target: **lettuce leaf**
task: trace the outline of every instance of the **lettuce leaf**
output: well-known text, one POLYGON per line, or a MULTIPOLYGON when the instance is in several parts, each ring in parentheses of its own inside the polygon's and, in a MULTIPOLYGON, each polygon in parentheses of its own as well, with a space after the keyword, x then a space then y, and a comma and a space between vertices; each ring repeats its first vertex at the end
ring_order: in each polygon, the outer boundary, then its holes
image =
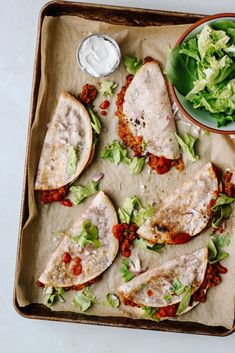
POLYGON ((122 162, 128 164, 132 163, 131 162, 131 160, 128 156, 128 151, 116 140, 114 140, 111 144, 106 147, 101 153, 101 158, 113 163, 116 165, 120 164, 122 162))
POLYGON ((141 247, 141 248, 156 252, 160 252, 165 246, 165 244, 152 244, 142 238, 138 238, 140 239, 135 239, 134 244, 141 247))
POLYGON ((87 109, 89 113, 91 120, 91 124, 92 128, 95 132, 95 133, 99 135, 101 131, 101 124, 98 116, 97 113, 95 113, 91 107, 87 107, 87 109))
POLYGON ((74 241, 80 245, 83 249, 87 244, 93 244, 95 249, 100 247, 100 244, 98 227, 91 222, 92 221, 88 219, 83 222, 81 232, 77 236, 72 238, 73 240, 74 241))
POLYGON ((183 313, 187 308, 190 302, 192 291, 191 287, 190 286, 186 286, 184 289, 184 294, 179 305, 177 310, 176 315, 179 315, 183 313))
POLYGON ((144 306, 142 307, 141 307, 144 312, 144 317, 146 318, 150 318, 155 321, 160 322, 160 319, 156 316, 158 309, 159 308, 151 307, 144 306))
POLYGON ((81 291, 77 292, 72 301, 72 305, 79 308, 81 312, 85 312, 86 311, 93 305, 97 303, 97 300, 95 296, 92 292, 89 286, 87 286, 81 291))
POLYGON ((212 211, 215 212, 215 217, 213 218, 212 225, 213 228, 219 228, 220 225, 222 221, 229 218, 231 214, 232 210, 231 203, 235 202, 235 198, 227 196, 226 194, 222 193, 220 193, 218 197, 214 206, 212 207, 212 211))
POLYGON ((152 206, 148 205, 147 208, 144 208, 139 198, 135 196, 131 198, 126 198, 124 202, 123 207, 118 209, 118 215, 121 223, 128 223, 132 222, 136 223, 139 227, 144 223, 146 219, 152 217, 154 211, 152 206))
POLYGON ((120 303, 120 299, 119 298, 116 294, 112 293, 107 293, 106 295, 106 299, 104 303, 102 303, 106 306, 109 306, 115 309, 119 307, 120 303))
POLYGON ((67 168, 67 174, 71 176, 75 174, 77 165, 78 158, 78 154, 77 147, 76 149, 73 145, 69 146, 68 151, 67 168))
POLYGON ((209 263, 211 264, 215 264, 215 263, 224 259, 230 255, 225 251, 223 249, 224 247, 228 247, 230 243, 230 236, 226 234, 222 235, 214 235, 213 232, 211 236, 211 240, 208 244, 209 256, 209 263))
POLYGON ((44 297, 44 303, 49 307, 51 307, 57 303, 61 303, 65 301, 63 297, 64 291, 65 290, 61 287, 54 287, 48 286, 47 288, 46 286, 43 293, 44 297))
POLYGON ((78 205, 87 198, 93 195, 98 191, 99 187, 99 181, 97 182, 91 181, 85 186, 75 185, 69 188, 71 189, 68 189, 72 192, 71 201, 74 203, 72 204, 78 205))
POLYGON ((123 278, 125 282, 127 282, 134 278, 136 276, 129 270, 129 266, 130 260, 129 258, 126 258, 122 260, 120 269, 120 273, 121 273, 123 278))
POLYGON ((135 175, 140 173, 143 169, 145 165, 145 157, 143 157, 137 158, 139 157, 134 157, 131 162, 129 166, 130 170, 130 174, 135 175))
POLYGON ((128 72, 129 73, 134 75, 139 69, 142 65, 143 64, 142 60, 138 60, 137 58, 129 56, 126 55, 124 58, 124 65, 125 65, 128 72))
POLYGON ((195 147, 195 143, 197 140, 197 138, 187 133, 185 133, 183 137, 181 137, 175 133, 177 139, 179 144, 184 152, 186 153, 188 157, 191 161, 195 161, 199 160, 200 156, 196 154, 194 149, 195 147))
POLYGON ((103 80, 101 83, 101 87, 99 91, 103 96, 107 97, 112 98, 115 88, 119 85, 116 82, 107 80, 103 80))

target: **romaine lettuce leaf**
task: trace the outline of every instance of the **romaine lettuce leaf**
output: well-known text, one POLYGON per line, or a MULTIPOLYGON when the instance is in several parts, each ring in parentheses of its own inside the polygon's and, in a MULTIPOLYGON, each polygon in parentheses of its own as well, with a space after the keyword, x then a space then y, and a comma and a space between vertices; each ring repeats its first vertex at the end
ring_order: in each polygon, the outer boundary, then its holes
POLYGON ((101 158, 113 163, 116 165, 120 164, 122 162, 128 164, 132 163, 131 162, 131 160, 128 156, 128 151, 116 140, 114 140, 111 144, 106 147, 101 153, 101 158))
POLYGON ((215 264, 215 263, 224 259, 230 255, 224 250, 223 249, 224 247, 228 247, 230 243, 230 236, 226 234, 222 235, 214 235, 212 232, 211 236, 211 240, 208 244, 209 256, 209 263, 211 264, 215 264))
POLYGON ((77 292, 72 301, 72 305, 79 308, 81 312, 85 312, 86 311, 93 305, 97 303, 97 300, 95 296, 92 292, 89 286, 87 286, 81 291, 77 292))
POLYGON ((124 65, 125 65, 128 72, 129 73, 134 75, 139 69, 142 65, 143 64, 142 60, 138 60, 137 58, 129 56, 126 55, 124 58, 124 65))
POLYGON ((179 144, 184 152, 186 153, 190 160, 194 162, 195 161, 199 160, 200 156, 195 153, 195 143, 197 140, 197 138, 187 133, 185 133, 183 137, 181 137, 175 133, 177 139, 179 144))
POLYGON ((134 157, 131 162, 129 167, 130 169, 130 174, 135 175, 140 173, 143 169, 145 165, 145 157, 134 157))
POLYGON ((121 264, 120 271, 125 282, 127 282, 134 278, 135 277, 134 273, 129 270, 129 266, 130 260, 129 258, 124 258, 126 259, 123 259, 121 264))
POLYGON ((118 215, 121 223, 128 223, 132 222, 136 223, 139 227, 144 223, 146 219, 152 217, 154 211, 152 206, 148 205, 147 208, 144 208, 139 198, 135 196, 131 198, 126 198, 124 202, 123 207, 118 209, 118 215))
POLYGON ((76 236, 71 239, 77 243, 83 248, 88 244, 93 244, 95 249, 100 247, 100 244, 98 227, 91 222, 92 221, 88 219, 83 222, 81 232, 76 236))
POLYGON ((73 145, 69 146, 68 151, 67 168, 67 174, 71 176, 75 174, 77 165, 78 158, 78 154, 77 147, 76 149, 73 145))
POLYGON ((120 299, 119 298, 116 294, 112 293, 107 293, 106 295, 106 299, 104 303, 102 303, 106 306, 109 306, 115 309, 119 307, 120 303, 120 299))
POLYGON ((98 191, 99 187, 99 182, 90 181, 86 186, 75 185, 69 188, 71 189, 68 189, 72 192, 71 201, 74 203, 72 204, 78 205, 85 199, 93 195, 98 191))
POLYGON ((49 307, 51 307, 57 303, 61 303, 65 301, 63 297, 64 291, 65 290, 61 287, 53 287, 49 286, 44 288, 44 293, 43 291, 44 299, 44 303, 49 307))
POLYGON ((92 128, 95 132, 95 133, 99 135, 101 131, 101 124, 98 116, 91 107, 87 107, 87 109, 89 113, 91 120, 91 124, 92 128))
POLYGON ((119 85, 116 82, 107 80, 104 80, 101 82, 101 86, 99 91, 103 96, 107 97, 112 98, 115 88, 119 85))

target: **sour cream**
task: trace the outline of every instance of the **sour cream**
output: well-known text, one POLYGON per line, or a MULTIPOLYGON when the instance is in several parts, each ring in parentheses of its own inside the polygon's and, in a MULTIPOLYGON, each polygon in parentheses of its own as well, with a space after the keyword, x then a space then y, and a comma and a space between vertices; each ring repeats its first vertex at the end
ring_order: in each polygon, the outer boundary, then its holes
POLYGON ((121 53, 118 44, 110 36, 99 34, 95 34, 87 37, 82 41, 78 48, 77 54, 77 58, 79 65, 82 70, 95 77, 103 77, 108 75, 112 73, 118 66, 120 62, 121 53))

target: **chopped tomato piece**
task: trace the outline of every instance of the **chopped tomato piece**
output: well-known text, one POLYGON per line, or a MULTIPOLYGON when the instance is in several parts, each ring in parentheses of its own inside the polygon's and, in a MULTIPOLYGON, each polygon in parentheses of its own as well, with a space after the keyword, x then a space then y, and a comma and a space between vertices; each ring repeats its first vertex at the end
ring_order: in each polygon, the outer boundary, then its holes
POLYGON ((68 199, 63 199, 65 200, 60 201, 61 204, 68 207, 72 207, 73 206, 72 202, 68 199))
POLYGON ((87 105, 91 105, 95 99, 97 95, 97 90, 95 86, 91 84, 85 84, 83 87, 82 91, 79 97, 83 103, 87 105))
POLYGON ((191 240, 191 236, 187 233, 178 233, 174 235, 173 234, 172 239, 174 244, 183 244, 189 242, 191 240))
POLYGON ((42 203, 46 204, 54 202, 62 201, 65 197, 67 193, 68 189, 68 187, 67 185, 57 189, 49 190, 41 190, 40 193, 40 199, 42 203))
POLYGON ((108 108, 110 106, 110 102, 108 100, 104 100, 100 105, 100 109, 104 110, 108 108))
POLYGON ((65 252, 63 256, 63 262, 66 264, 70 263, 72 259, 71 255, 69 254, 71 253, 65 252))
POLYGON ((149 296, 153 296, 153 292, 150 288, 148 291, 147 289, 147 295, 149 296))
POLYGON ((144 64, 154 61, 154 59, 150 56, 148 56, 144 58, 144 64))
POLYGON ((103 116, 106 116, 107 114, 107 112, 103 110, 99 113, 103 116))
POLYGON ((173 317, 175 316, 177 311, 177 306, 179 305, 175 304, 174 305, 170 305, 165 307, 160 308, 156 314, 156 315, 158 318, 169 317, 173 317))
POLYGON ((226 274, 228 271, 228 269, 224 266, 219 263, 221 262, 217 262, 215 265, 215 266, 217 270, 220 274, 226 274))

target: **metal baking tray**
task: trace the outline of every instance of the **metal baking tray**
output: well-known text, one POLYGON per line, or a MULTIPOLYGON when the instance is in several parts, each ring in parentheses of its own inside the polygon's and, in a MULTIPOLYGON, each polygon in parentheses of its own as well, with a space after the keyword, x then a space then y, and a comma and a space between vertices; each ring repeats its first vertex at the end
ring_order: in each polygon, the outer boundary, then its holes
MULTIPOLYGON (((30 140, 30 133, 35 114, 41 75, 41 56, 40 52, 42 23, 45 16, 54 16, 59 17, 63 15, 68 15, 82 17, 90 20, 101 21, 116 25, 137 26, 172 25, 193 23, 204 17, 204 15, 185 13, 142 9, 126 7, 112 6, 74 2, 53 1, 46 4, 42 9, 39 15, 37 40, 35 56, 34 70, 29 121, 28 128, 28 135, 25 166, 20 219, 19 234, 16 267, 18 270, 21 245, 23 241, 22 236, 22 230, 29 215, 28 204, 27 175, 27 170, 30 140)), ((21 308, 18 303, 15 288, 14 290, 14 307, 19 314, 27 318, 36 319, 47 319, 45 320, 101 325, 152 330, 161 331, 219 336, 225 336, 234 332, 235 328, 235 323, 231 331, 221 326, 214 327, 192 322, 179 322, 166 320, 160 323, 156 323, 152 321, 117 317, 112 317, 90 316, 73 312, 52 311, 44 305, 40 304, 31 304, 21 308)))

